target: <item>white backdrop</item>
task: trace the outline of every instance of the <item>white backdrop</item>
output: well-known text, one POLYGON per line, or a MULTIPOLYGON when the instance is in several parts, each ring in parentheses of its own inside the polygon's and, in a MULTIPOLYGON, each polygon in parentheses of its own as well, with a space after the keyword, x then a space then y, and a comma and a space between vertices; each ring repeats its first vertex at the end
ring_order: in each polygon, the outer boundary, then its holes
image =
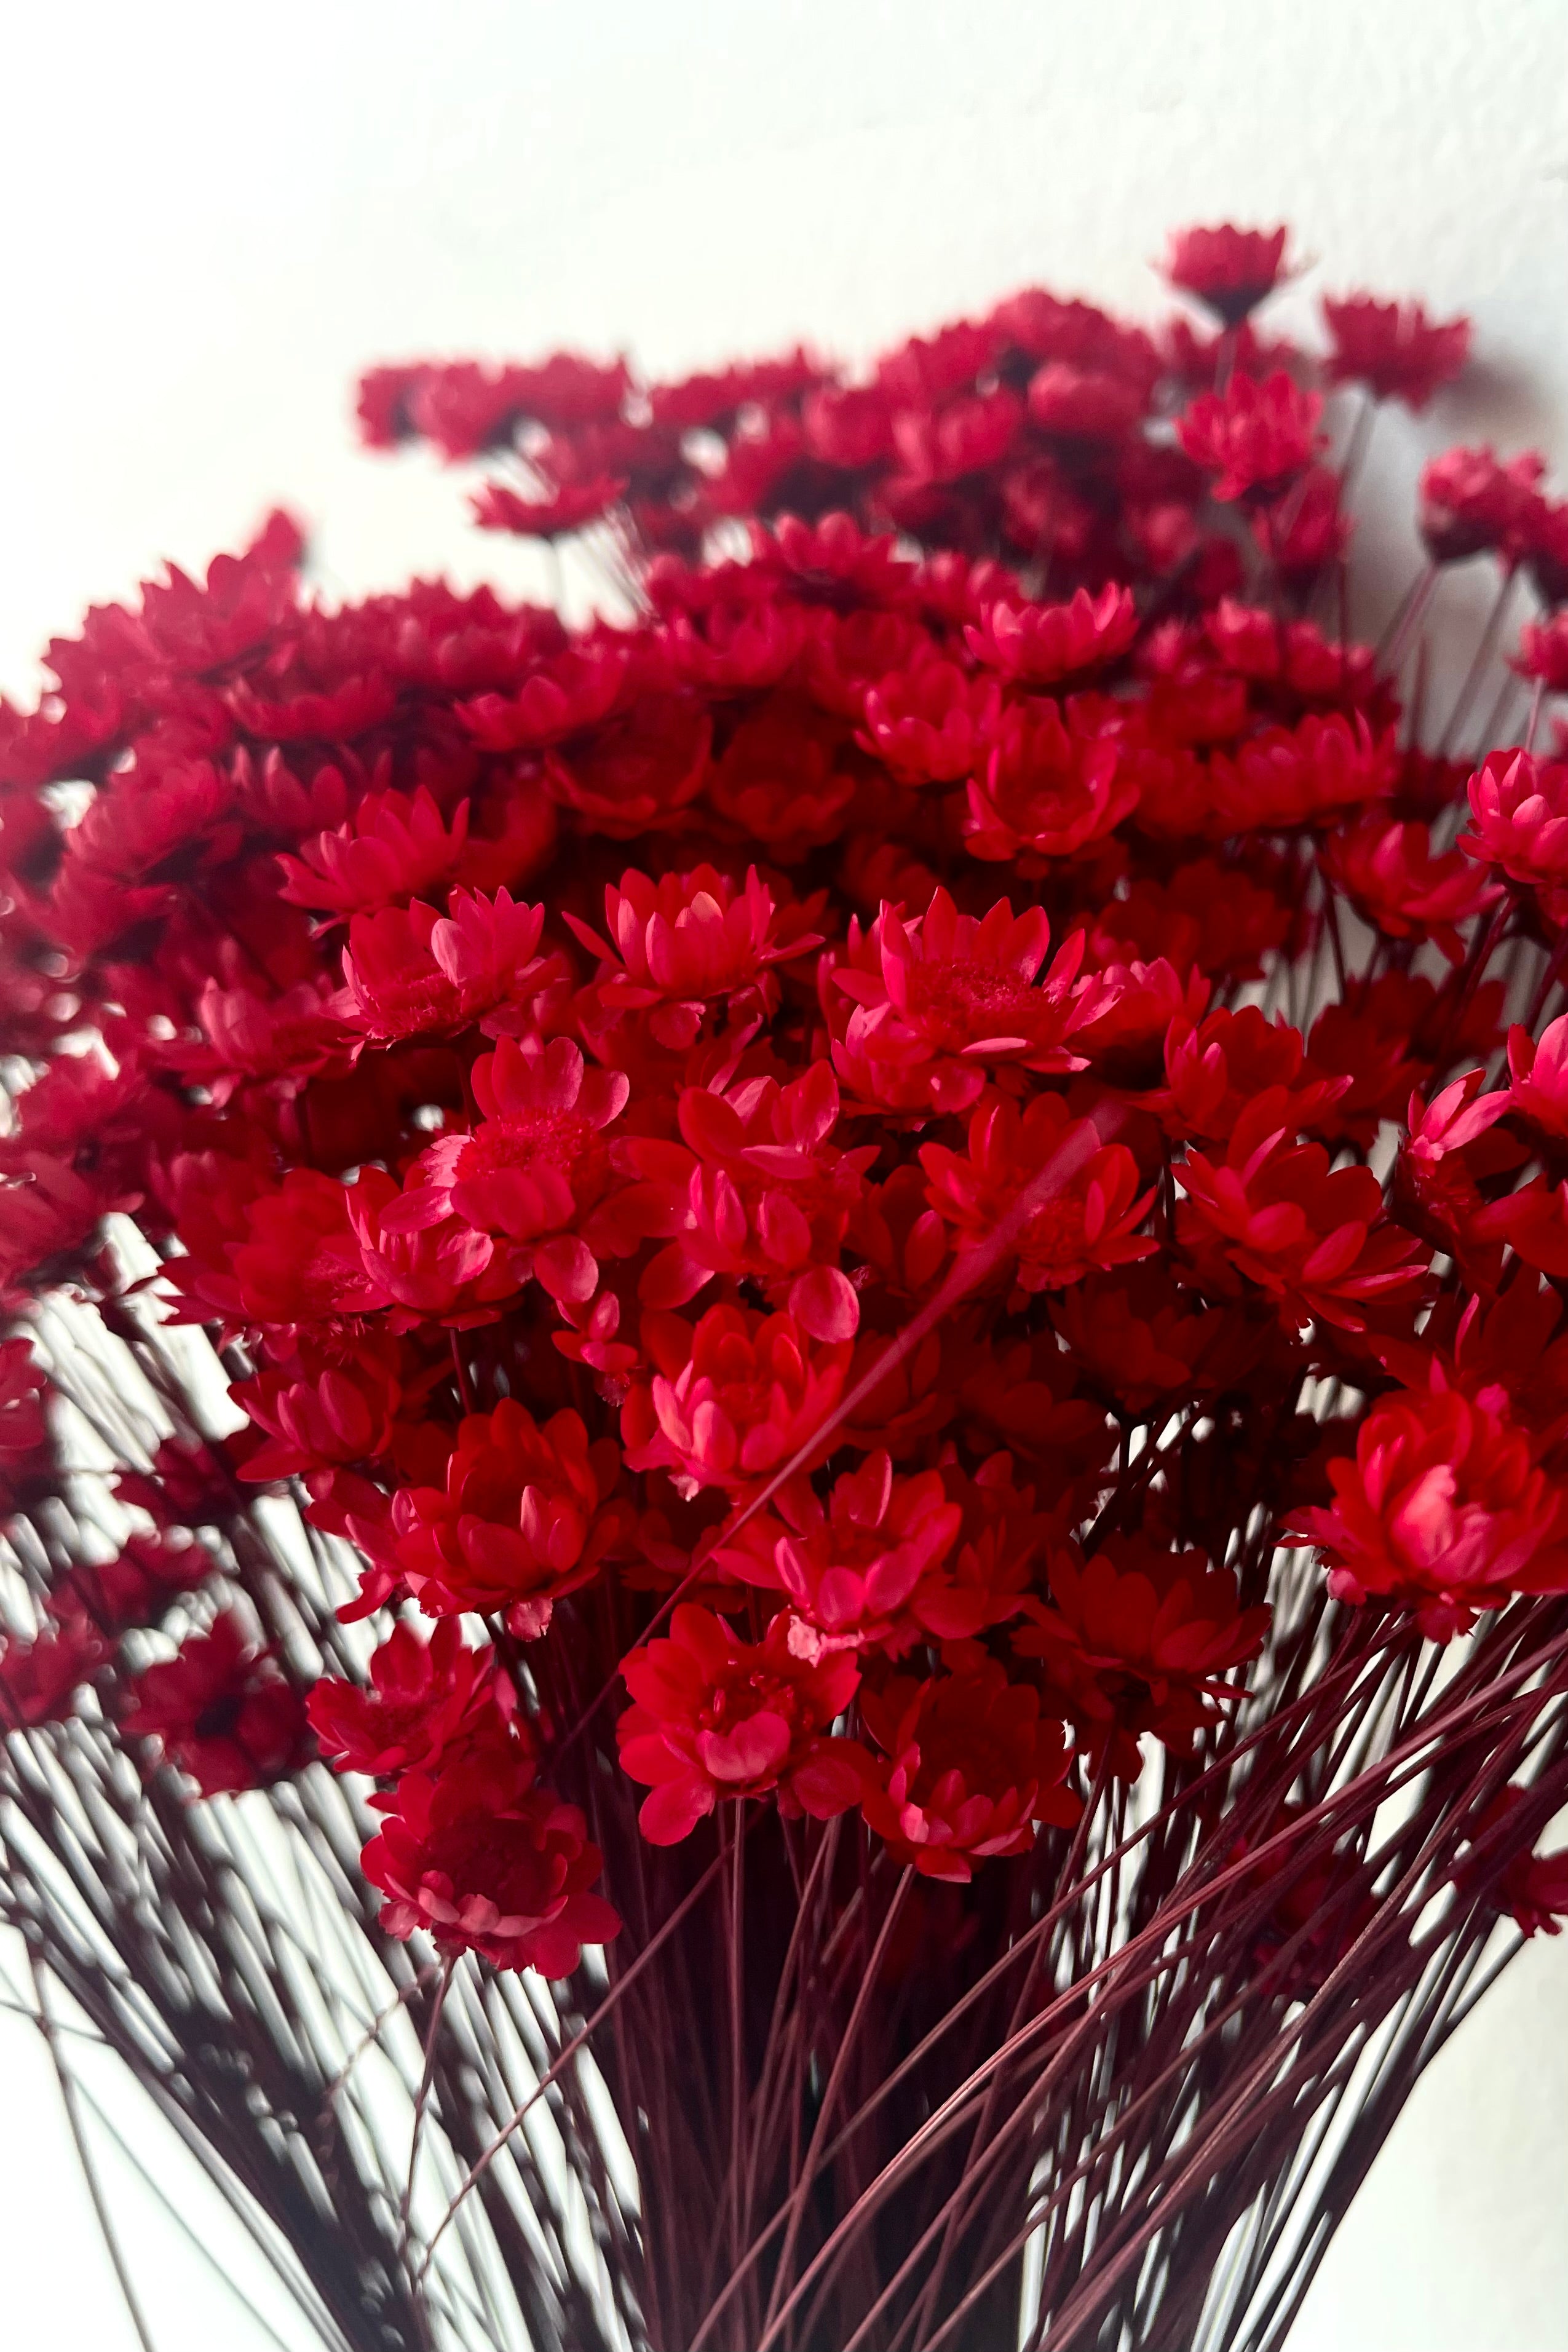
MULTIPOLYGON (((1568 13, 1565 0, 995 0, 968 9, 933 0, 578 0, 568 8, 537 0, 271 0, 266 8, 11 0, 0 152, 0 685, 26 689, 39 643, 93 598, 121 594, 164 554, 197 566, 281 496, 314 528, 318 575, 333 590, 394 583, 417 569, 521 581, 531 558, 463 528, 458 488, 416 461, 374 462, 353 453, 347 418, 352 376, 376 357, 627 346, 661 372, 805 338, 855 354, 1035 279, 1146 310, 1158 294, 1147 267, 1173 224, 1289 218, 1321 270, 1289 299, 1360 284, 1473 313, 1484 365, 1425 437, 1535 441, 1568 466, 1568 13)), ((1568 2336, 1568 1941, 1537 1944, 1426 2079, 1334 2247, 1292 2341, 1307 2352, 1565 2352, 1568 2336)), ((132 2352, 32 2028, 0 2012, 0 2249, 5 2342, 23 2352, 132 2352)), ((268 2340, 100 2133, 105 2187, 124 2228, 160 2352, 258 2352, 268 2340)), ((216 2264, 258 2276, 177 2160, 96 2074, 92 2079, 216 2264)), ((276 2341, 305 2345, 272 2298, 276 2341)), ((1407 479, 1419 445, 1384 451, 1407 479)))

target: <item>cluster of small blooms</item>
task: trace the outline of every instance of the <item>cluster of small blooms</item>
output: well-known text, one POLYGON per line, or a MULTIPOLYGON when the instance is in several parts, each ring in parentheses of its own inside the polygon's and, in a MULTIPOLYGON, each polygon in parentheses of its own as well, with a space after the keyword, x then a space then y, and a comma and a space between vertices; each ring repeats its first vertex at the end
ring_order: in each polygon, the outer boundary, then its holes
MULTIPOLYGON (((367 1867, 393 1930, 560 1975, 616 1927, 583 1812, 552 1790, 591 1694, 620 1665, 619 1757, 656 1844, 748 1798, 820 1820, 855 1811, 901 1863, 951 1882, 1076 1820, 1090 1778, 1136 1775, 1148 1742, 1191 1753, 1268 1640, 1269 1558, 1288 1533, 1323 1550, 1338 1601, 1409 1611, 1442 1636, 1514 1593, 1567 1590, 1568 1013, 1554 1012, 1568 912, 1568 764, 1517 747, 1467 766, 1421 753, 1373 655, 1320 625, 1349 537, 1324 438, 1324 384, 1423 405, 1464 360, 1467 328, 1364 298, 1328 305, 1328 359, 1259 342, 1249 318, 1281 274, 1284 237, 1218 230, 1176 239, 1168 273, 1217 323, 1151 334, 1037 291, 894 352, 861 382, 802 357, 650 387, 618 362, 383 369, 363 387, 369 437, 521 455, 536 488, 481 493, 483 520, 546 535, 605 530, 645 592, 636 618, 569 630, 553 613, 430 583, 331 612, 300 596, 298 535, 282 518, 198 585, 177 573, 49 649, 58 688, 34 714, 0 709, 0 930, 9 1050, 39 1069, 0 1149, 0 1264, 9 1301, 61 1280, 111 1297, 101 1219, 128 1211, 162 1252, 176 1315, 220 1333, 251 1428, 195 1500, 187 1465, 142 1480, 164 1530, 52 1593, 50 1627, 0 1664, 6 1706, 37 1723, 85 1685, 210 1792, 286 1774, 308 1751, 296 1684, 226 1605, 170 1659, 121 1675, 114 1644, 207 1578, 215 1555, 169 1536, 282 1482, 364 1561, 356 1613, 383 1622, 368 1685, 322 1684, 309 1721, 331 1759, 383 1783, 367 1867), (1314 1381, 1368 1402, 1321 1427, 1301 1402, 1314 1381), (751 526, 744 561, 712 546, 727 518, 751 526), (54 786, 93 788, 69 825, 54 786), (1533 1004, 1504 984, 1535 955, 1533 1004)), ((1427 469, 1423 525, 1434 560, 1528 564, 1548 610, 1520 657, 1544 692, 1562 688, 1568 538, 1531 463, 1460 451, 1427 469)), ((43 1474, 41 1404, 16 1342, 0 1359, 0 1469, 14 1490, 43 1474)))

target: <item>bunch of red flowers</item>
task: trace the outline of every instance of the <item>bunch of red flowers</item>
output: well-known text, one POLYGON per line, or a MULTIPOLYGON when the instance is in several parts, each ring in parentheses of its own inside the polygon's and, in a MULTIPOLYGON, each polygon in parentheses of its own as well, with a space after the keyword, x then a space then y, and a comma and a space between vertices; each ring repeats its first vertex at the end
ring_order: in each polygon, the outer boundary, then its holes
MULTIPOLYGON (((1453 451, 1427 469, 1421 521, 1433 570, 1484 553, 1541 596, 1516 667, 1534 690, 1522 742, 1476 745, 1468 706, 1428 754, 1403 723, 1397 665, 1345 633, 1347 516, 1324 396, 1343 383, 1420 408, 1464 361, 1468 329, 1363 297, 1329 305, 1326 357, 1259 338, 1249 317, 1280 276, 1284 239, 1223 230, 1176 239, 1169 275, 1214 315, 1152 333, 1034 290, 851 374, 799 355, 667 385, 564 354, 528 367, 402 366, 365 379, 366 436, 507 459, 477 502, 488 525, 581 541, 637 601, 588 625, 434 583, 332 610, 300 592, 299 532, 282 517, 198 584, 176 573, 49 648, 57 686, 36 712, 0 711, 0 958, 8 1053, 32 1069, 0 1156, 0 1269, 11 1307, 62 1283, 112 1303, 121 1278, 102 1221, 130 1215, 159 1253, 173 1314, 216 1334, 247 1429, 128 1493, 153 1522, 116 1560, 56 1580, 0 1665, 10 1719, 33 1726, 92 1703, 212 1792, 288 1776, 310 1752, 298 1676, 249 1623, 214 1547, 255 1496, 294 1492, 311 1528, 357 1548, 360 1616, 383 1629, 363 1688, 327 1679, 309 1705, 326 1757, 382 1784, 367 1867, 392 1931, 562 1977, 618 1923, 597 1885, 614 1769, 653 1844, 850 1817, 869 1851, 956 1886, 1057 1839, 1153 1751, 1209 1756, 1268 1641, 1282 1545, 1316 1545, 1331 1601, 1445 1640, 1517 1595, 1568 1592, 1568 776, 1542 699, 1568 688, 1568 509, 1547 500, 1537 461, 1453 451)), ((0 1465, 17 1496, 41 1475, 37 1385, 16 1340, 5 1347, 0 1465)))

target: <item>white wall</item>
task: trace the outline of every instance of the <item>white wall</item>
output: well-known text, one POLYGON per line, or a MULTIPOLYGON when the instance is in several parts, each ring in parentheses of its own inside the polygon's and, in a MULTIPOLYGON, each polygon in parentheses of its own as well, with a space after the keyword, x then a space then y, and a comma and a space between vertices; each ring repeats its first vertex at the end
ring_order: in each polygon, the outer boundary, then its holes
MULTIPOLYGON (((375 357, 627 345, 661 371, 805 337, 856 353, 1033 279, 1148 310, 1165 229, 1194 219, 1291 220, 1331 288, 1363 284, 1473 313, 1485 366, 1427 436, 1568 446, 1568 0, 584 0, 271 1, 264 7, 11 0, 0 130, 0 682, 26 688, 37 646, 91 598, 121 593, 164 553, 197 565, 282 495, 315 526, 321 576, 346 588, 394 583, 421 567, 521 579, 531 558, 462 528, 458 488, 416 460, 387 466, 354 455, 346 421, 351 377, 375 357)), ((1294 2339, 1308 2352, 1554 2352, 1568 2345, 1568 1949, 1542 1943, 1433 2072, 1337 2243, 1294 2339)), ((122 2352, 133 2342, 94 2243, 28 2027, 0 2013, 0 2251, 7 2345, 122 2352)), ((267 2339, 223 2307, 111 2152, 106 2163, 163 2352, 248 2352, 267 2339)), ((1388 451, 1402 480, 1415 464, 1415 441, 1388 451)))

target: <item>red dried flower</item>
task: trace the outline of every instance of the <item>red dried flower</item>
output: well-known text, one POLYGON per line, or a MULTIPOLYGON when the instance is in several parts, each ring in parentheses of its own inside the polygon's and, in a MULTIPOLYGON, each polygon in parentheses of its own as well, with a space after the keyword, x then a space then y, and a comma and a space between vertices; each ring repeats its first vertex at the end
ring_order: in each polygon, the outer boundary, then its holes
POLYGON ((793 933, 785 924, 769 891, 751 866, 740 891, 712 866, 703 866, 683 874, 668 874, 658 883, 635 869, 623 874, 620 886, 605 888, 606 941, 569 913, 565 919, 574 934, 601 961, 597 1001, 612 1015, 647 1011, 651 1034, 662 1045, 679 1050, 696 1040, 709 1003, 723 1002, 733 1009, 749 998, 766 1009, 774 1002, 771 966, 805 953, 821 942, 809 933, 793 933))
POLYGON ((68 1622, 87 1621, 100 1633, 115 1636, 130 1627, 154 1626, 175 1601, 199 1587, 217 1565, 213 1555, 204 1545, 188 1538, 181 1541, 166 1536, 132 1536, 114 1559, 102 1563, 80 1565, 56 1580, 50 1592, 50 1609, 58 1618, 68 1622))
POLYGON ((1259 382, 1238 370, 1222 393, 1200 393, 1177 423, 1179 446, 1194 462, 1214 476, 1213 496, 1223 502, 1274 498, 1306 470, 1323 438, 1316 430, 1322 407, 1320 395, 1303 390, 1282 370, 1259 382))
POLYGON ((398 1623, 370 1658, 368 1688, 337 1678, 318 1682, 306 1699, 309 1720, 323 1751, 338 1769, 384 1778, 407 1771, 430 1773, 443 1767, 482 1723, 511 1718, 513 1703, 510 1685, 498 1674, 493 1652, 466 1647, 458 1620, 444 1617, 426 1641, 407 1623, 398 1623))
POLYGON ((1544 462, 1535 452, 1525 452, 1505 465, 1489 449, 1455 448, 1429 462, 1420 481, 1420 530, 1430 556, 1437 563, 1454 562, 1484 551, 1497 552, 1510 563, 1518 562, 1530 542, 1544 462))
POLYGON ((716 1275, 748 1276, 782 1298, 810 1337, 829 1341, 852 1337, 858 1321, 856 1293, 835 1262, 875 1147, 845 1153, 830 1142, 839 1117, 839 1092, 830 1068, 819 1063, 786 1087, 771 1078, 752 1079, 728 1095, 702 1087, 682 1087, 676 1107, 682 1145, 650 1139, 627 1141, 623 1156, 645 1181, 622 1204, 626 1217, 649 1234, 670 1238, 643 1271, 638 1294, 649 1307, 684 1306, 716 1275))
POLYGON ((1424 409, 1439 389, 1459 377, 1469 353, 1471 322, 1463 317, 1443 324, 1429 320, 1422 303, 1382 302, 1365 294, 1337 299, 1325 298, 1322 308, 1332 342, 1328 365, 1331 382, 1355 381, 1365 384, 1378 400, 1395 398, 1416 413, 1424 409))
POLYGON ((308 1759, 309 1741, 303 1700, 279 1668, 271 1653, 253 1645, 232 1611, 218 1614, 206 1635, 187 1639, 173 1660, 150 1666, 128 1685, 121 1727, 127 1736, 158 1738, 166 1759, 190 1777, 204 1797, 262 1787, 296 1770, 308 1759))
POLYGON ((1109 1749, 1119 1775, 1136 1779, 1141 1764, 1136 1740, 1147 1732, 1181 1755, 1189 1752, 1194 1735, 1237 1691, 1226 1675, 1259 1653, 1272 1615, 1267 1605, 1240 1610, 1236 1578, 1198 1551, 1165 1552, 1146 1536, 1110 1536, 1087 1561, 1071 1548, 1053 1552, 1049 1571, 1051 1603, 1026 1602, 1026 1622, 1012 1637, 1017 1654, 1043 1661, 1051 1689, 1061 1693, 1097 1761, 1109 1749))
POLYGON ((569 1038, 558 1037, 547 1045, 502 1037, 492 1053, 478 1059, 469 1074, 472 1094, 482 1117, 468 1131, 446 1134, 415 1161, 399 1199, 381 1207, 382 1234, 423 1234, 450 1220, 511 1243, 540 1244, 528 1256, 534 1276, 552 1293, 579 1300, 592 1296, 598 1272, 587 1234, 598 1234, 590 1216, 609 1182, 610 1155, 601 1132, 620 1116, 631 1088, 623 1073, 586 1068, 582 1052, 569 1038))
POLYGON ((739 1494, 787 1459, 817 1433, 842 1394, 850 1351, 848 1339, 814 1343, 791 1314, 763 1315, 727 1304, 709 1309, 693 1327, 676 1316, 648 1314, 644 1322, 645 1341, 654 1367, 648 1384, 634 1386, 621 1414, 626 1466, 640 1471, 668 1467, 678 1492, 689 1496, 711 1485, 739 1494))
POLYGON ((110 1660, 110 1645, 86 1619, 76 1618, 28 1640, 8 1639, 0 1649, 0 1729, 22 1728, 70 1719, 73 1696, 110 1660))
POLYGON ((861 1713, 880 1753, 859 1797, 867 1823, 884 1839, 894 1859, 927 1877, 968 1882, 979 1859, 1026 1852, 1034 1843, 1037 1823, 1070 1828, 1082 1809, 1065 1784, 1069 1759, 1061 1721, 1042 1713, 1039 1693, 1030 1685, 1012 1683, 997 1662, 979 1653, 956 1672, 921 1682, 898 1675, 861 1696, 861 1713))
POLYGON ((1358 1432, 1355 1456, 1328 1465, 1335 1497, 1331 1507, 1302 1508, 1290 1521, 1297 1541, 1315 1543, 1330 1564, 1330 1588, 1335 1598, 1357 1605, 1374 1594, 1415 1610, 1424 1633, 1441 1641, 1468 1627, 1477 1610, 1496 1606, 1514 1591, 1568 1589, 1568 1550, 1560 1540, 1561 1496, 1542 1471, 1533 1466, 1529 1435, 1513 1423, 1505 1391, 1491 1386, 1469 1397, 1448 1386, 1435 1365, 1430 1389, 1400 1392, 1375 1404, 1358 1432))
POLYGON ((1432 937, 1450 961, 1458 962, 1464 951, 1457 927, 1484 910, 1500 895, 1456 849, 1433 856, 1428 826, 1416 823, 1387 824, 1379 814, 1370 814, 1324 845, 1323 869, 1341 887, 1363 918, 1392 938, 1432 937))
POLYGON ((583 1944, 605 1944, 620 1931, 619 1915, 591 1890, 603 1870, 601 1850, 587 1839, 583 1813, 534 1782, 531 1759, 513 1748, 454 1763, 436 1778, 412 1772, 398 1784, 395 1809, 361 1856, 364 1875, 385 1895, 380 1920, 388 1933, 403 1937, 427 1931, 448 1957, 472 1949, 500 1969, 535 1968, 547 1978, 565 1978, 578 1966, 583 1944))
POLYGON ((787 1634, 794 1654, 814 1661, 833 1652, 880 1648, 898 1655, 925 1631, 938 1631, 924 1604, 935 1600, 937 1620, 944 1614, 936 1596, 948 1580, 940 1573, 963 1526, 963 1511, 947 1498, 942 1475, 934 1470, 911 1478, 895 1477, 888 1453, 877 1450, 858 1469, 837 1479, 826 1509, 805 1477, 795 1477, 781 1488, 772 1509, 749 1522, 736 1539, 715 1546, 714 1561, 747 1583, 783 1592, 795 1617, 787 1634))
POLYGON ((545 908, 515 902, 504 888, 492 898, 479 892, 452 891, 445 916, 422 901, 353 917, 342 961, 349 1015, 361 1035, 380 1044, 417 1036, 439 1036, 479 1024, 486 1034, 525 1027, 532 1003, 563 969, 559 959, 539 955, 545 908))
POLYGON ((1568 692, 1568 615, 1561 610, 1553 612, 1543 625, 1527 625, 1521 632, 1520 650, 1511 666, 1522 676, 1538 681, 1543 689, 1553 693, 1568 692))
POLYGON ((959 665, 929 657, 916 667, 887 674, 864 698, 864 728, 856 740, 883 761, 899 783, 915 786, 960 781, 983 762, 997 718, 1000 696, 994 682, 970 677, 959 665))
POLYGON ((411 1593, 430 1615, 469 1612, 502 1617, 514 1635, 535 1640, 547 1629, 555 1601, 594 1579, 621 1529, 616 1515, 606 1507, 618 1478, 618 1448, 607 1438, 591 1443, 580 1415, 565 1409, 540 1424, 519 1402, 506 1397, 488 1414, 468 1414, 459 1423, 442 1486, 402 1486, 393 1497, 391 1525, 395 1563, 411 1593))
POLYGON ((1568 762, 1540 761, 1524 751, 1504 751, 1490 752, 1468 786, 1472 824, 1459 838, 1458 845, 1468 856, 1497 865, 1515 882, 1556 892, 1568 878, 1568 762))
MULTIPOLYGON (((1041 1094, 1021 1114, 1013 1102, 994 1095, 983 1098, 970 1117, 966 1151, 961 1155, 938 1143, 921 1147, 919 1157, 928 1177, 927 1198, 952 1231, 959 1253, 984 1244, 1011 1205, 1053 1154, 1070 1141, 1099 1138, 1091 1121, 1075 1121, 1060 1097, 1041 1094)), ((1138 1164, 1126 1146, 1112 1143, 1090 1150, 1074 1174, 1031 1215, 1008 1258, 1016 1282, 1025 1293, 1061 1288, 1097 1268, 1101 1270, 1151 1255, 1159 1244, 1138 1231, 1154 1197, 1152 1192, 1139 1192, 1138 1164)))
POLYGON ((1198 298, 1226 327, 1237 327, 1275 288, 1280 278, 1288 233, 1283 226, 1268 232, 1226 226, 1191 229, 1173 235, 1163 274, 1172 285, 1198 298))
POLYGON ((1225 1264, 1278 1300, 1282 1318, 1293 1323, 1315 1318, 1352 1330, 1363 1328, 1367 1311, 1381 1302, 1415 1297, 1422 1285, 1426 1255, 1414 1237, 1384 1221, 1381 1185, 1366 1167, 1331 1168, 1324 1147, 1294 1139, 1284 1090, 1273 1087, 1258 1097, 1237 1119, 1223 1164, 1190 1150, 1173 1172, 1189 1199, 1178 1228, 1179 1238, 1197 1254, 1205 1279, 1223 1295, 1237 1286, 1225 1278, 1225 1264))
POLYGON ((1015 918, 1009 900, 998 899, 982 919, 960 914, 947 890, 938 888, 922 916, 910 922, 886 905, 864 938, 852 924, 847 959, 834 969, 831 984, 853 1007, 833 1050, 839 1076, 864 1100, 904 1109, 930 1105, 945 1111, 963 1110, 978 1097, 990 1069, 1016 1064, 1039 1073, 1083 1066, 1068 1043, 1095 997, 1074 984, 1082 953, 1081 936, 1064 944, 1042 976, 1051 929, 1042 908, 1015 918))
POLYGON ((792 1648, 789 1611, 775 1615, 762 1643, 745 1643, 713 1612, 685 1602, 673 1612, 669 1634, 631 1651, 621 1668, 634 1703, 617 1721, 621 1763, 630 1777, 651 1787, 637 1816, 644 1836, 656 1845, 679 1843, 723 1799, 776 1793, 781 1811, 826 1819, 849 1809, 860 1792, 860 1759, 851 1741, 830 1737, 830 1727, 853 1698, 860 1678, 853 1657, 841 1652, 815 1661, 792 1648))

